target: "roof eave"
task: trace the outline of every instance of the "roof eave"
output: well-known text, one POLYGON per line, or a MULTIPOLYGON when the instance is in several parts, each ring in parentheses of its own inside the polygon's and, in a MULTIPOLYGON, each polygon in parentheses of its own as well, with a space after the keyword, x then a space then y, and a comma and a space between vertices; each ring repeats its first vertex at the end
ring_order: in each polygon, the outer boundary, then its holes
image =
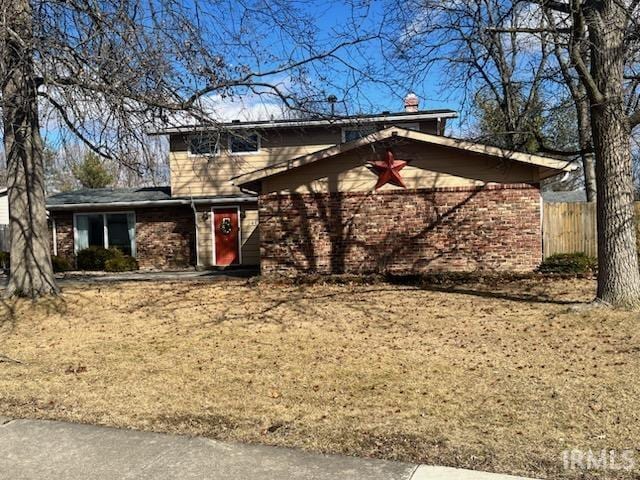
MULTIPOLYGON (((360 117, 342 117, 312 120, 294 121, 258 121, 254 122, 218 123, 218 128, 225 130, 268 129, 281 128, 298 128, 320 126, 338 126, 400 121, 415 121, 435 119, 441 119, 458 118, 458 113, 454 111, 437 111, 439 112, 397 114, 364 116, 360 117)), ((162 135, 186 133, 193 133, 212 130, 216 126, 206 125, 188 125, 184 126, 164 128, 147 132, 148 135, 162 135)))
POLYGON ((353 141, 337 145, 259 170, 235 177, 234 185, 244 188, 254 185, 266 178, 283 173, 289 170, 352 150, 368 144, 395 136, 400 136, 418 141, 420 140, 447 148, 453 148, 467 151, 471 153, 499 158, 505 158, 509 160, 539 168, 542 177, 543 169, 556 172, 545 176, 544 178, 575 170, 578 166, 573 162, 564 162, 560 160, 512 151, 469 141, 404 129, 400 127, 393 126, 353 141))
POLYGON ((50 211, 62 211, 86 209, 125 208, 137 207, 139 208, 161 206, 176 206, 196 204, 210 204, 231 203, 254 202, 258 200, 254 197, 246 196, 240 197, 199 198, 191 199, 187 198, 160 200, 139 201, 119 202, 92 202, 80 203, 58 204, 50 204, 45 207, 50 211))

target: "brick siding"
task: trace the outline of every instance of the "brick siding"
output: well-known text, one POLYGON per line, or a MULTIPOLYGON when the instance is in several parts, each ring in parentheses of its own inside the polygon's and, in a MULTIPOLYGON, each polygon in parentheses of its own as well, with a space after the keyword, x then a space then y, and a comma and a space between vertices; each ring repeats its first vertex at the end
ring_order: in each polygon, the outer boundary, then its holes
POLYGON ((539 188, 530 184, 488 186, 481 188, 446 188, 357 193, 262 195, 259 200, 260 213, 261 269, 264 274, 301 272, 336 273, 384 273, 407 274, 441 271, 502 271, 525 272, 537 268, 542 256, 539 188))
POLYGON ((188 207, 172 207, 170 208, 148 208, 136 210, 136 242, 137 258, 141 269, 158 269, 163 270, 187 267, 195 263, 195 231, 193 211, 188 207))
MULTIPOLYGON (((74 246, 73 223, 73 213, 61 212, 51 212, 51 218, 55 219, 56 228, 57 250, 58 256, 66 258, 72 266, 74 263, 74 246)), ((53 241, 53 236, 51 235, 52 243, 53 241)), ((52 245, 52 255, 53 253, 53 243, 52 245)), ((51 222, 49 224, 51 228, 51 222)))
MULTIPOLYGON (((141 269, 151 269, 166 270, 186 267, 195 263, 195 234, 193 214, 189 207, 152 208, 136 209, 136 241, 137 259, 141 269)), ((58 255, 65 257, 70 261, 74 262, 73 227, 73 213, 51 212, 56 223, 56 231, 58 255)))

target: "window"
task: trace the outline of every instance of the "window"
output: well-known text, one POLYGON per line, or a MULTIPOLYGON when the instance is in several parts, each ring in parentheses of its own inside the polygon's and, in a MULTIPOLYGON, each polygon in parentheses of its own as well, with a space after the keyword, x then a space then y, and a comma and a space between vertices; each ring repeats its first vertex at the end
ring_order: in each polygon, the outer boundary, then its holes
POLYGON ((398 124, 399 127, 404 129, 411 130, 420 131, 420 124, 415 122, 411 123, 402 123, 398 124))
POLYGON ((115 247, 121 250, 124 254, 134 256, 136 255, 135 246, 135 214, 132 212, 124 213, 102 213, 76 214, 74 217, 74 237, 75 253, 91 246, 107 248, 115 247))
POLYGON ((342 133, 342 137, 343 143, 353 141, 363 137, 372 133, 377 130, 373 127, 357 127, 353 128, 343 128, 342 133))
POLYGON ((219 135, 207 134, 203 134, 201 135, 197 135, 190 137, 189 150, 192 155, 219 155, 219 135))
POLYGON ((236 135, 231 135, 229 139, 229 149, 231 153, 254 153, 260 151, 260 136, 256 133, 252 134, 236 135))
MULTIPOLYGON (((383 125, 378 125, 378 127, 372 126, 346 127, 342 129, 342 139, 343 143, 353 141, 375 132, 376 131, 381 128, 386 128, 393 125, 388 124, 383 125)), ((396 124, 398 127, 406 129, 419 131, 420 127, 419 123, 415 122, 409 123, 400 123, 396 124)))

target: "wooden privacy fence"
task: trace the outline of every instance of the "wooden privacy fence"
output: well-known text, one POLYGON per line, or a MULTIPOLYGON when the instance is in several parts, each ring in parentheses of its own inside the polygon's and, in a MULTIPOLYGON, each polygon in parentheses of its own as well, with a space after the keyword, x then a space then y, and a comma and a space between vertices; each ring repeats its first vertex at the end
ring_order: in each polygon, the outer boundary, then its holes
MULTIPOLYGON (((583 252, 593 257, 597 257, 596 218, 596 203, 545 203, 543 207, 543 254, 545 258, 557 253, 566 253, 583 252)), ((635 202, 636 220, 640 218, 640 202, 635 202)))

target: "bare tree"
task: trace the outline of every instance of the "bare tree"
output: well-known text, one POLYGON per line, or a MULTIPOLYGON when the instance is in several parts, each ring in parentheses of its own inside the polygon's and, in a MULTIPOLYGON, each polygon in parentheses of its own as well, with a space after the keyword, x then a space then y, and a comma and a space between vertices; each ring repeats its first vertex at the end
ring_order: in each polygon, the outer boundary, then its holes
POLYGON ((537 94, 551 102, 554 94, 543 96, 551 84, 556 84, 569 91, 574 101, 579 129, 579 149, 575 152, 545 150, 559 154, 579 154, 583 159, 587 191, 597 190, 599 269, 597 298, 615 306, 637 306, 640 302, 640 279, 634 219, 632 165, 630 141, 631 130, 640 123, 640 104, 638 100, 640 81, 640 55, 639 0, 518 0, 514 1, 484 0, 441 2, 418 0, 408 8, 412 13, 398 48, 402 55, 405 43, 410 46, 408 60, 427 57, 427 62, 418 62, 414 72, 422 75, 436 65, 444 64, 446 81, 456 83, 467 92, 479 90, 478 84, 494 95, 506 118, 511 118, 507 134, 518 133, 520 115, 514 107, 513 85, 526 85, 532 97, 537 94), (595 159, 595 189, 592 180, 591 151, 595 159), (534 49, 517 48, 527 38, 534 49), (418 56, 410 38, 423 39, 418 44, 418 56), (415 12, 423 12, 417 18, 415 12), (531 51, 538 53, 532 58, 531 51))
POLYGON ((465 105, 472 107, 477 98, 496 106, 494 116, 499 116, 500 128, 479 140, 499 144, 512 149, 525 149, 531 138, 531 119, 538 114, 538 105, 543 96, 545 68, 552 52, 546 42, 514 33, 505 34, 498 29, 524 23, 530 14, 525 8, 514 8, 512 4, 498 0, 443 1, 433 0, 410 0, 406 1, 392 1, 389 5, 389 16, 393 18, 392 29, 388 36, 393 45, 392 61, 410 84, 417 85, 429 80, 436 73, 442 80, 441 86, 450 94, 462 93, 465 105))
MULTIPOLYGON (((371 38, 360 36, 356 27, 323 34, 317 30, 312 15, 305 13, 298 2, 283 0, 250 0, 246 2, 155 0, 2 0, 0 54, 2 78, 2 104, 9 184, 11 247, 11 269, 8 293, 33 297, 57 292, 50 262, 44 193, 43 144, 40 131, 42 118, 49 126, 71 134, 91 151, 135 171, 144 166, 148 144, 144 130, 161 122, 198 122, 216 126, 216 99, 252 92, 273 97, 292 110, 300 110, 325 94, 316 85, 317 81, 336 76, 335 69, 349 69, 353 59, 345 51, 371 38)), ((356 68, 350 78, 357 78, 356 68)))
MULTIPOLYGON (((595 162, 591 137, 590 113, 588 100, 584 86, 572 64, 568 50, 568 44, 557 29, 552 28, 549 32, 552 41, 554 57, 557 64, 558 74, 569 92, 574 105, 576 117, 579 152, 582 162, 582 167, 584 179, 584 184, 587 201, 592 202, 596 200, 596 193, 595 162)), ((583 39, 574 46, 582 58, 588 58, 588 43, 583 39)), ((553 22, 553 15, 545 8, 541 8, 546 21, 553 22)), ((547 33, 543 31, 543 36, 547 33)))
POLYGON ((601 301, 617 306, 638 306, 640 302, 640 280, 634 216, 634 190, 632 170, 631 130, 640 123, 640 108, 634 100, 638 77, 640 29, 639 20, 639 0, 605 0, 601 1, 579 0, 558 1, 552 0, 528 0, 524 2, 538 5, 547 12, 545 17, 551 20, 550 26, 540 25, 540 31, 552 31, 557 41, 566 44, 571 65, 576 71, 588 99, 591 129, 595 158, 595 170, 597 190, 598 262, 598 285, 597 296, 601 301), (566 37, 561 41, 560 32, 566 37))
POLYGON ((43 157, 43 144, 40 133, 34 51, 33 12, 29 0, 17 0, 2 3, 3 10, 2 15, 2 101, 4 132, 4 142, 7 159, 8 195, 10 204, 11 272, 9 292, 19 295, 37 295, 57 292, 50 260, 45 204, 45 185, 43 157))
POLYGON ((570 161, 577 157, 582 159, 585 190, 589 201, 595 200, 595 174, 590 129, 589 110, 586 94, 572 65, 566 58, 566 49, 559 40, 559 32, 540 28, 541 9, 526 2, 494 0, 476 0, 465 2, 440 2, 428 0, 413 0, 408 2, 391 2, 391 9, 395 14, 394 28, 399 28, 404 32, 394 44, 397 56, 405 66, 404 73, 414 83, 424 82, 436 68, 444 71, 442 85, 450 92, 461 92, 471 108, 468 116, 477 119, 479 113, 487 113, 482 106, 492 105, 493 124, 470 132, 476 139, 518 150, 531 150, 564 157, 570 161), (546 136, 540 119, 552 120, 557 111, 564 111, 566 97, 573 99, 578 140, 576 148, 553 144, 551 136, 546 136))

